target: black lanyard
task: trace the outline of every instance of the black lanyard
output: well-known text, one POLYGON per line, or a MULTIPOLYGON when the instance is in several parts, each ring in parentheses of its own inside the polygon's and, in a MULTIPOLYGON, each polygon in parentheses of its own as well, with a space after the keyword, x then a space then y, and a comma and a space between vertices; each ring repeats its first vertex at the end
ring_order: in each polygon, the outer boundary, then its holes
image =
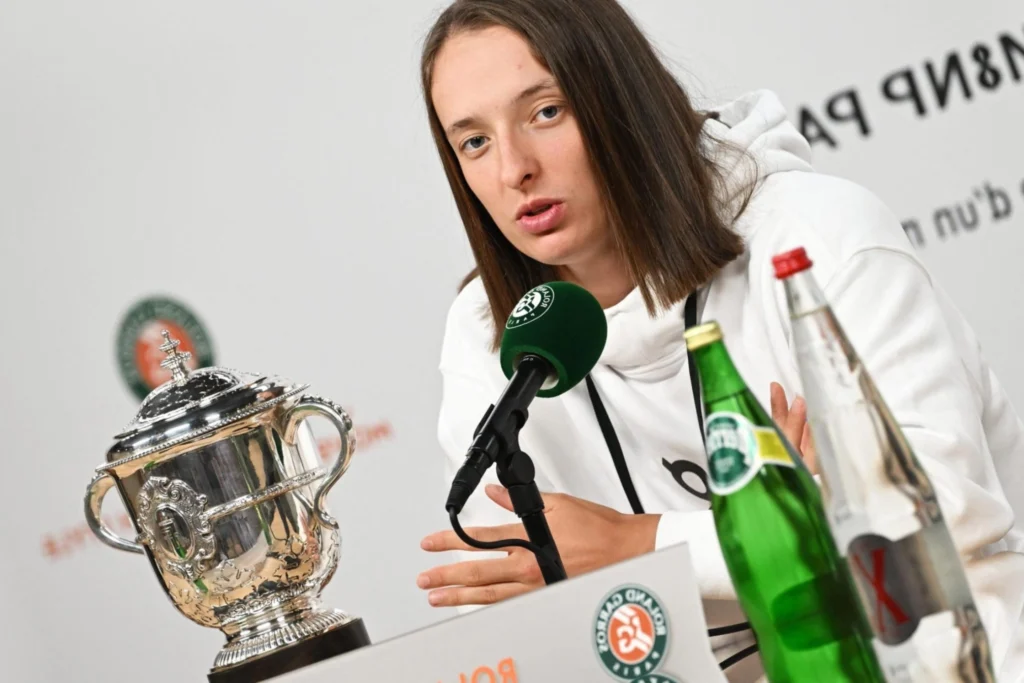
MULTIPOLYGON (((643 514, 644 510, 638 496, 626 463, 619 440, 590 374, 585 379, 589 395, 600 427, 622 486, 632 509, 635 514, 643 514)), ((687 350, 687 361, 697 421, 703 444, 705 439, 704 430, 704 421, 698 371, 692 354, 687 350)), ((685 330, 697 325, 697 305, 698 291, 689 296, 684 305, 684 320, 685 330)), ((748 621, 736 624, 708 629, 709 637, 729 634, 751 629, 748 621)), ((719 664, 723 670, 757 651, 756 644, 731 656, 719 664)))
MULTIPOLYGON (((619 440, 591 376, 588 374, 585 379, 589 395, 600 427, 610 453, 619 478, 632 510, 636 514, 643 514, 644 510, 638 496, 626 463, 619 440)), ((697 421, 702 440, 704 442, 704 424, 698 372, 692 354, 687 350, 687 362, 692 390, 697 421)), ((685 330, 697 325, 697 303, 698 291, 688 297, 684 305, 684 318, 685 330)))

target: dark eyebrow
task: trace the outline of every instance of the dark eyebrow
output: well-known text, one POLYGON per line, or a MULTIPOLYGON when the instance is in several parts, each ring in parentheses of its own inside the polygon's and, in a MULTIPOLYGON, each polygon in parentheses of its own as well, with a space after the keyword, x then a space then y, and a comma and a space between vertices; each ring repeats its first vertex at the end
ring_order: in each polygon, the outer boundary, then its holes
POLYGON ((538 93, 550 89, 555 89, 558 87, 556 81, 552 78, 547 78, 527 88, 520 93, 512 100, 511 104, 516 105, 538 93))
MULTIPOLYGON (((552 89, 556 89, 558 86, 554 78, 546 78, 523 90, 511 100, 510 104, 514 106, 531 97, 545 90, 552 89)), ((446 134, 449 138, 461 130, 471 127, 477 123, 477 118, 470 116, 459 120, 449 126, 446 130, 446 134)))

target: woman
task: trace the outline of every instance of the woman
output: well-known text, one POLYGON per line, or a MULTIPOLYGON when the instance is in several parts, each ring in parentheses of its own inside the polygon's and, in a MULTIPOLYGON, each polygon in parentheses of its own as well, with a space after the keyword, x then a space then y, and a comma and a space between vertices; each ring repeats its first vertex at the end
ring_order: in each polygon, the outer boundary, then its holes
MULTIPOLYGON (((495 353, 505 319, 523 292, 553 278, 572 281, 591 291, 605 309, 609 328, 607 345, 591 376, 597 400, 583 383, 559 398, 535 401, 520 443, 537 465, 537 482, 546 495, 548 521, 570 577, 677 542, 688 542, 710 627, 742 620, 719 548, 707 499, 705 461, 682 337, 686 300, 693 300, 699 318, 721 322, 732 357, 749 384, 807 459, 812 453, 804 422, 799 377, 789 339, 786 308, 769 257, 799 245, 808 248, 826 293, 935 483, 989 633, 1002 680, 1016 680, 1024 669, 1018 627, 1024 595, 1024 559, 1014 517, 997 477, 997 468, 1024 455, 1021 425, 978 352, 972 333, 917 260, 896 218, 869 192, 848 182, 811 172, 808 144, 786 120, 781 104, 769 93, 753 93, 710 114, 698 112, 625 11, 613 0, 458 0, 441 15, 426 41, 422 65, 423 86, 433 134, 478 265, 451 306, 442 352, 443 398, 438 428, 450 478, 462 461, 478 420, 506 384, 495 353), (605 408, 615 436, 606 438, 595 414, 605 408), (612 461, 616 441, 624 464, 612 461)), ((535 560, 523 550, 498 555, 473 552, 445 530, 423 539, 426 551, 463 550, 462 561, 423 572, 418 581, 433 605, 465 608, 506 599, 543 585, 535 560)), ((486 495, 475 495, 460 518, 483 541, 524 535, 492 470, 486 495)), ((718 638, 713 644, 723 657, 749 643, 749 633, 718 638)), ((732 680, 755 680, 759 674, 756 657, 728 670, 732 680)))

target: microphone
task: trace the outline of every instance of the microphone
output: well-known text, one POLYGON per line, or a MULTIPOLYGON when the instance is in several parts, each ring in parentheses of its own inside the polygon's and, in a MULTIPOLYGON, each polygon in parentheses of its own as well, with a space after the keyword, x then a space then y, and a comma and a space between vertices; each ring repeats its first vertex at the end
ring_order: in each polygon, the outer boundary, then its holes
MULTIPOLYGON (((607 322, 601 305, 587 290, 569 282, 555 281, 534 287, 522 297, 507 320, 499 354, 501 367, 509 382, 495 404, 488 408, 476 430, 465 461, 454 478, 446 505, 447 511, 459 514, 486 472, 495 462, 518 453, 518 433, 527 420, 527 409, 535 396, 554 397, 566 392, 580 382, 596 364, 603 350, 607 336, 607 322)), ((514 463, 529 470, 517 473, 533 482, 532 461, 514 463)))
POLYGON ((452 527, 461 540, 471 547, 492 550, 518 546, 533 552, 546 585, 565 580, 566 573, 544 514, 544 503, 534 479, 535 471, 531 458, 519 448, 518 435, 528 416, 527 408, 535 396, 552 397, 568 391, 587 375, 601 356, 607 336, 607 325, 603 310, 594 297, 583 288, 566 282, 550 282, 531 289, 520 299, 506 323, 499 356, 502 369, 510 381, 496 403, 489 407, 477 428, 465 462, 456 474, 446 505, 452 527), (498 478, 508 491, 514 511, 521 520, 529 541, 514 539, 485 543, 472 538, 459 525, 458 515, 488 469, 493 464, 497 465, 498 478))

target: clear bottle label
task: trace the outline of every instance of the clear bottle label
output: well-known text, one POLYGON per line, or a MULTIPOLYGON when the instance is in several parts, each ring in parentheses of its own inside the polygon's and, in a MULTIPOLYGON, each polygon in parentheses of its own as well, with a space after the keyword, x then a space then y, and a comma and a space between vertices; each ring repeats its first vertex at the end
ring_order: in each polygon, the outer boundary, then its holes
POLYGON ((755 426, 742 414, 727 412, 718 412, 710 416, 705 425, 706 445, 709 467, 709 488, 717 495, 727 495, 740 490, 753 479, 764 463, 794 467, 793 462, 774 429, 755 426))
POLYGON ((942 524, 934 524, 895 542, 876 534, 861 535, 851 542, 847 552, 850 571, 854 578, 868 619, 876 638, 887 645, 901 644, 911 638, 923 617, 972 604, 969 588, 963 580, 960 562, 948 532, 942 524))

